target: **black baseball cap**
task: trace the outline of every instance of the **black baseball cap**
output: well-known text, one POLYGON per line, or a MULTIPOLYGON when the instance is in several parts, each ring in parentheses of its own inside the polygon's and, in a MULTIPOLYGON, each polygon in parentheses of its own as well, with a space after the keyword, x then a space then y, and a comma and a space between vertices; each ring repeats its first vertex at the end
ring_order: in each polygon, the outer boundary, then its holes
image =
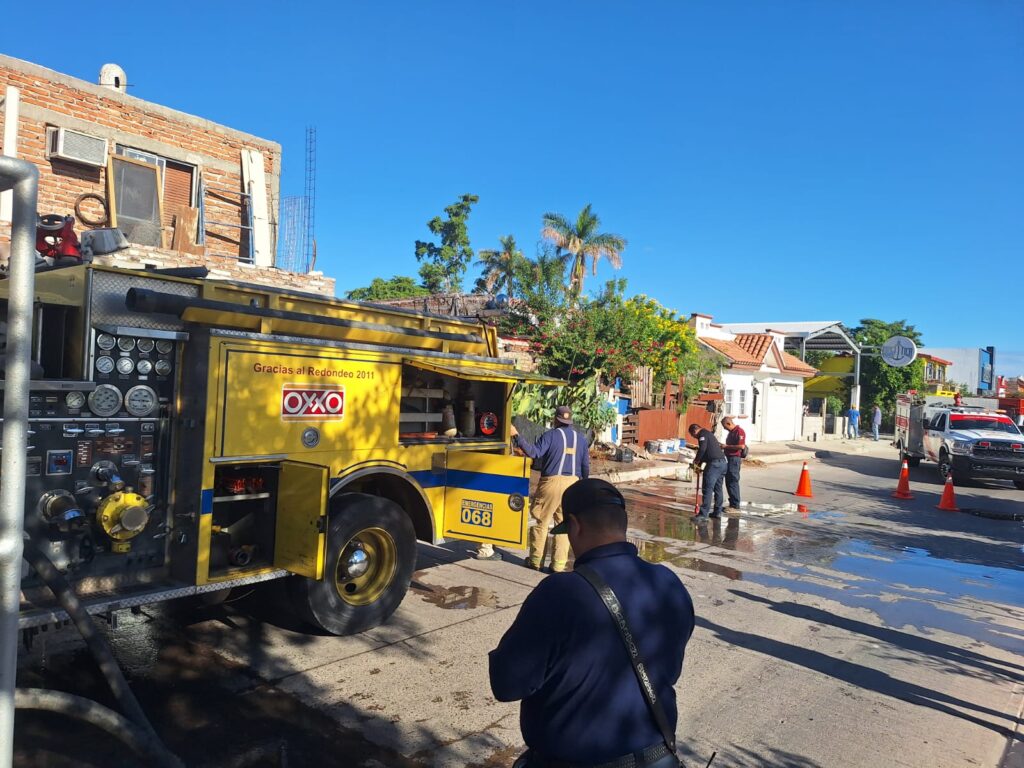
POLYGON ((555 420, 563 424, 570 425, 573 423, 572 411, 569 407, 564 405, 562 406, 558 406, 555 411, 555 420))
POLYGON ((563 521, 552 529, 552 534, 566 534, 568 530, 568 516, 571 514, 579 518, 585 517, 589 511, 607 507, 613 507, 625 510, 625 499, 616 487, 607 481, 596 478, 580 479, 566 489, 562 496, 562 505, 563 521))

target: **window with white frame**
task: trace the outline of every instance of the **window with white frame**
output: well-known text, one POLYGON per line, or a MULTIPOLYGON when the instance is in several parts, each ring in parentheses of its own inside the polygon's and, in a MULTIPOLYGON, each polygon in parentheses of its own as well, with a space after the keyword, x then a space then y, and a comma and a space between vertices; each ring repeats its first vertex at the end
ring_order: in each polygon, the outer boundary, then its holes
POLYGON ((733 406, 734 404, 735 390, 731 389, 726 389, 725 394, 725 414, 730 415, 734 414, 733 406))
POLYGON ((742 416, 747 416, 747 391, 744 389, 739 390, 738 413, 737 415, 742 416))

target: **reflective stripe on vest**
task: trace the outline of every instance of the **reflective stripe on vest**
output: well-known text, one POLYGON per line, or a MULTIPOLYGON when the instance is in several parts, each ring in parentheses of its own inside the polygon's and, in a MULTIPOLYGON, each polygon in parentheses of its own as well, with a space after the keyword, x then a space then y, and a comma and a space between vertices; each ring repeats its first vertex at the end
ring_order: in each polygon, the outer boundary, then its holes
POLYGON ((565 430, 559 429, 557 431, 561 437, 563 454, 559 469, 559 475, 568 476, 575 476, 575 456, 577 445, 577 433, 575 429, 571 430, 573 438, 571 450, 568 446, 565 435, 565 430), (567 474, 565 465, 566 460, 570 460, 569 472, 567 474))

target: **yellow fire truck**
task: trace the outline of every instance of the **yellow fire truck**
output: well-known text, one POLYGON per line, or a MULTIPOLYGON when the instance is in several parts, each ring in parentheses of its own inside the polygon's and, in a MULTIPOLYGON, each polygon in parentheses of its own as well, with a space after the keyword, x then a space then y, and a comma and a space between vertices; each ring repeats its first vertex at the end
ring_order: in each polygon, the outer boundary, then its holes
MULTIPOLYGON (((498 359, 496 331, 483 325, 380 306, 173 274, 81 266, 37 273, 25 511, 25 534, 66 576, 90 612, 97 613, 288 577, 292 604, 306 621, 333 634, 355 633, 385 621, 402 601, 414 569, 417 540, 461 539, 522 547, 528 523, 528 460, 511 455, 509 397, 517 383, 557 381, 516 370, 512 361, 498 359)), ((49 592, 27 568, 23 573, 21 628, 36 627, 65 618, 49 592)), ((6 305, 8 282, 2 281, 0 299, 6 305)))

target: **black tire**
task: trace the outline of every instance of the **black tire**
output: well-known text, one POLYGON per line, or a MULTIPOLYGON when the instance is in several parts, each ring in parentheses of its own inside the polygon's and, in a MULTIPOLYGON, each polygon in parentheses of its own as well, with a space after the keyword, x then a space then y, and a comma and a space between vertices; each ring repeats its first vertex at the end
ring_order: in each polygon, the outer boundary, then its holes
POLYGON ((332 501, 328 524, 324 578, 319 581, 300 577, 291 579, 290 587, 295 609, 303 620, 333 635, 350 635, 375 627, 385 622, 399 606, 409 587, 416 560, 416 536, 409 516, 394 502, 378 496, 352 493, 341 495, 332 501), (352 580, 342 564, 342 555, 347 552, 346 563, 353 549, 362 550, 368 563, 367 576, 352 580), (353 588, 365 578, 369 579, 366 589, 353 588), (383 553, 377 556, 365 554, 376 550, 383 553))
POLYGON ((909 467, 918 467, 921 461, 920 457, 913 457, 907 454, 903 446, 902 442, 897 442, 897 449, 902 460, 907 462, 909 467))
MULTIPOLYGON (((952 470, 952 464, 949 455, 945 449, 941 449, 937 465, 937 470, 939 482, 944 484, 948 475, 949 475, 952 470)), ((967 478, 957 478, 960 482, 967 480, 967 478)))

